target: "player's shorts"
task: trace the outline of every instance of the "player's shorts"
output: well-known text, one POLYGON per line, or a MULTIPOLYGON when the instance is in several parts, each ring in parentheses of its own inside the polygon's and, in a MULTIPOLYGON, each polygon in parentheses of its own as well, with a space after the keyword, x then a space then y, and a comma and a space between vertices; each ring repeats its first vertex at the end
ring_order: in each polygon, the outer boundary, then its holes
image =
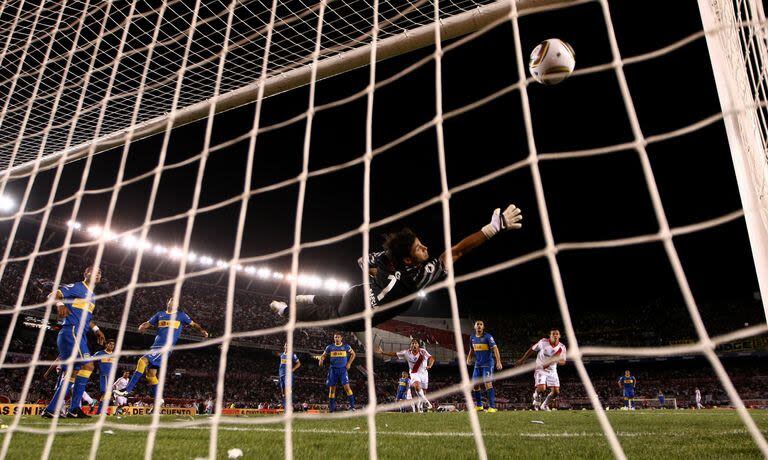
POLYGON ((536 369, 534 374, 535 386, 544 385, 548 387, 559 387, 560 385, 559 378, 556 370, 550 370, 536 369))
MULTIPOLYGON (((162 364, 163 360, 163 353, 159 352, 157 353, 151 353, 143 356, 143 358, 146 358, 148 362, 148 368, 160 368, 162 364)), ((170 358, 170 353, 169 351, 166 358, 170 358)))
POLYGON ((623 394, 624 398, 634 398, 635 396, 634 390, 627 390, 625 389, 623 394))
MULTIPOLYGON (((284 392, 286 386, 285 375, 280 375, 279 378, 279 382, 280 390, 284 392)), ((296 389, 295 382, 295 374, 296 373, 292 374, 292 387, 295 394, 295 387, 296 389)))
POLYGON ((345 385, 349 384, 349 380, 348 373, 346 367, 337 368, 331 367, 328 373, 326 385, 328 387, 332 387, 340 385, 345 385))
POLYGON ((406 399, 407 393, 407 388, 408 387, 400 386, 397 391, 396 400, 399 400, 406 399))
MULTIPOLYGON (((60 356, 62 360, 68 360, 74 351, 76 359, 82 359, 89 358, 90 354, 86 337, 86 331, 83 331, 82 335, 78 344, 75 343, 77 331, 77 327, 73 326, 64 326, 59 332, 57 338, 57 345, 60 356)), ((82 368, 83 362, 75 362, 73 366, 74 371, 82 368)))
POLYGON ((428 373, 425 369, 416 373, 410 373, 411 387, 416 382, 420 382, 420 386, 424 389, 428 389, 429 378, 428 377, 428 373))
POLYGON ((487 367, 475 367, 472 376, 473 380, 478 380, 482 379, 482 383, 492 383, 493 379, 493 368, 489 366, 487 367))
POLYGON ((123 406, 127 404, 127 398, 123 396, 115 396, 115 401, 118 406, 123 406))

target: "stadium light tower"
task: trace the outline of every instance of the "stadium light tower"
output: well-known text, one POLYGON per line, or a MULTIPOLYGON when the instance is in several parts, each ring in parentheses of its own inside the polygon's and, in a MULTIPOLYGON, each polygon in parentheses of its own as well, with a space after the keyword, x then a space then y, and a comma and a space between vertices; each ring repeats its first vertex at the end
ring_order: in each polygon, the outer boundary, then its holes
POLYGON ((8 213, 13 211, 16 207, 16 203, 14 199, 7 195, 0 195, 0 212, 4 213, 8 213))

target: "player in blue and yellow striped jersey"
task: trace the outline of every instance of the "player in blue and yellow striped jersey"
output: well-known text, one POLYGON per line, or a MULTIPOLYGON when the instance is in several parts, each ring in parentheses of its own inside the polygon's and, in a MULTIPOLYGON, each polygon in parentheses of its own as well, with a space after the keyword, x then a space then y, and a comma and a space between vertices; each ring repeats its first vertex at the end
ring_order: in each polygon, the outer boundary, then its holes
POLYGON ((101 395, 98 412, 101 412, 104 408, 109 406, 108 402, 105 404, 104 397, 106 394, 108 386, 107 385, 109 375, 114 364, 115 366, 118 359, 112 356, 115 345, 115 340, 111 339, 108 340, 104 349, 98 351, 92 355, 96 363, 98 363, 100 377, 99 382, 99 387, 101 395))
MULTIPOLYGON (((467 363, 471 364, 474 356, 474 366, 473 379, 479 380, 482 379, 487 394, 488 404, 487 412, 491 413, 497 412, 495 398, 495 390, 493 386, 493 375, 494 369, 501 370, 502 366, 499 349, 493 337, 489 333, 485 332, 483 320, 479 320, 474 323, 475 332, 470 338, 470 349, 467 358, 467 363)), ((478 382, 472 391, 475 398, 477 411, 482 411, 483 409, 481 385, 478 382)))
MULTIPOLYGON (((286 381, 288 357, 287 352, 287 342, 284 346, 284 349, 280 356, 279 377, 279 383, 282 395, 282 404, 284 408, 286 403, 285 396, 286 381)), ((295 395, 295 371, 301 367, 301 363, 297 355, 294 352, 292 362, 293 362, 292 371, 292 391, 295 395)))
MULTIPOLYGON (((62 285, 56 292, 51 293, 49 297, 54 299, 58 314, 62 322, 57 338, 57 346, 62 362, 74 357, 79 360, 74 363, 72 375, 74 379, 70 406, 66 417, 74 418, 90 418, 81 410, 81 402, 86 386, 94 367, 93 362, 88 360, 90 356, 86 335, 88 329, 94 332, 100 345, 104 345, 105 337, 91 317, 95 308, 93 287, 101 281, 101 270, 88 267, 84 273, 84 280, 73 284, 62 285)), ((59 379, 53 398, 41 415, 45 418, 54 418, 60 398, 63 402, 62 392, 66 392, 70 382, 59 379)), ((66 366, 62 364, 62 375, 66 370, 66 366)))
MULTIPOLYGON (((143 356, 139 359, 136 369, 125 389, 113 391, 116 395, 125 397, 129 395, 137 384, 145 374, 148 382, 148 392, 153 398, 158 384, 157 369, 162 365, 163 352, 159 350, 168 344, 175 345, 180 337, 183 326, 189 326, 207 339, 209 333, 192 320, 187 313, 178 310, 178 301, 172 296, 168 301, 166 310, 157 312, 150 319, 139 326, 139 332, 143 332, 152 327, 157 329, 156 337, 150 349, 150 353, 143 356)), ((170 357, 170 350, 166 356, 170 357)))
POLYGON ((630 410, 634 409, 632 401, 635 396, 635 388, 637 381, 635 377, 631 373, 629 370, 626 370, 623 376, 619 377, 618 382, 619 387, 623 389, 623 395, 625 403, 625 407, 630 410))
POLYGON ((355 410, 355 398, 352 390, 349 384, 348 370, 356 356, 354 350, 347 344, 343 343, 343 335, 338 332, 334 334, 334 343, 327 346, 322 355, 318 358, 319 364, 322 368, 325 358, 329 356, 330 366, 326 384, 329 389, 329 412, 335 412, 336 406, 336 386, 342 385, 348 397, 350 410, 355 410))

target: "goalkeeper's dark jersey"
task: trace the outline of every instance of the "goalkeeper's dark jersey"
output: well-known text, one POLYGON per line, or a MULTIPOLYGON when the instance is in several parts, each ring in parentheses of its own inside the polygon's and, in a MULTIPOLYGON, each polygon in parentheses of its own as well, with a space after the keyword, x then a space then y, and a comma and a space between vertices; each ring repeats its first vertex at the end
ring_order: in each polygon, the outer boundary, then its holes
MULTIPOLYGON (((371 304, 375 306, 401 298, 416 292, 439 280, 446 275, 445 268, 439 256, 424 263, 397 270, 386 251, 382 251, 369 254, 369 267, 377 269, 377 274, 370 277, 371 299, 371 304)), ((362 268, 363 261, 361 257, 358 261, 362 268)))

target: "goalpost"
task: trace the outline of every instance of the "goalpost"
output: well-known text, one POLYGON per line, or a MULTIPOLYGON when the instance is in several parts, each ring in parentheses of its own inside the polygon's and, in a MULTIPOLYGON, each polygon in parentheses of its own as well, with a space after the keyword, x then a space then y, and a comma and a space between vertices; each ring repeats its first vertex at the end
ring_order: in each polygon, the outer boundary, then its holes
MULTIPOLYGON (((295 9, 278 17, 278 2, 232 1, 215 2, 168 0, 153 8, 137 1, 37 2, 0 3, 0 80, 6 89, 0 116, 0 198, 12 180, 27 181, 17 209, 0 219, 12 227, 0 263, 0 284, 11 263, 25 263, 16 304, 0 313, 11 320, 11 332, 27 310, 44 309, 44 321, 53 318, 52 302, 24 305, 36 258, 49 253, 40 249, 53 206, 71 202, 73 220, 77 219, 93 157, 108 150, 122 159, 101 232, 92 242, 97 267, 111 239, 135 238, 141 248, 152 225, 175 220, 186 224, 176 278, 159 283, 139 283, 142 251, 137 252, 118 331, 115 356, 141 356, 143 351, 126 350, 123 343, 135 290, 151 284, 172 286, 178 298, 183 281, 200 273, 225 272, 228 283, 223 336, 184 346, 188 350, 210 345, 221 345, 214 415, 203 421, 161 422, 157 406, 148 430, 145 458, 152 458, 157 430, 203 425, 210 428, 208 457, 217 458, 219 426, 234 422, 222 415, 227 352, 234 337, 286 334, 288 357, 294 352, 293 330, 304 325, 295 320, 300 251, 360 234, 364 259, 370 251, 368 231, 420 207, 405 209, 378 222, 370 219, 371 160, 389 146, 373 148, 373 118, 376 90, 428 63, 435 64, 435 115, 432 121, 395 141, 403 140, 428 127, 436 130, 442 193, 429 202, 442 205, 445 247, 450 247, 450 197, 513 170, 528 168, 532 176, 545 246, 537 251, 456 277, 448 258, 449 277, 426 290, 448 289, 461 384, 432 393, 436 397, 457 392, 472 405, 455 285, 537 259, 547 260, 572 359, 615 457, 627 458, 586 370, 584 356, 656 356, 701 354, 709 361, 761 454, 768 456, 768 442, 749 414, 714 349, 717 344, 768 332, 763 324, 713 338, 706 330, 677 253, 674 238, 745 217, 764 305, 768 298, 768 219, 764 193, 768 171, 766 165, 766 72, 767 49, 765 16, 759 0, 699 0, 703 31, 657 52, 624 58, 617 44, 608 0, 397 1, 290 3, 295 9), (614 240, 565 243, 554 241, 538 162, 595 155, 626 149, 627 144, 554 154, 538 153, 527 92, 526 53, 521 47, 519 17, 591 2, 601 5, 613 61, 577 71, 575 76, 604 71, 615 73, 634 140, 629 146, 640 160, 660 232, 655 234, 614 240), (632 245, 650 242, 662 243, 699 337, 693 345, 642 348, 578 346, 558 263, 558 252, 632 245), (304 85, 310 88, 307 110, 292 121, 305 123, 302 172, 289 183, 299 187, 293 245, 269 257, 243 258, 241 248, 249 198, 259 191, 251 185, 256 136, 275 127, 260 125, 263 98, 304 85), (690 133, 719 120, 724 119, 744 210, 684 227, 670 228, 646 150, 648 144, 690 133), (364 217, 359 229, 321 241, 301 241, 307 177, 345 169, 347 163, 311 172, 309 162, 314 115, 319 111, 360 99, 366 99, 366 151, 353 162, 364 166, 364 217), (707 41, 722 111, 703 121, 649 138, 642 133, 623 66, 657 57, 700 37, 707 41), (529 157, 471 182, 449 188, 446 174, 443 122, 515 90, 520 95, 529 157), (201 269, 193 264, 190 246, 207 160, 212 153, 241 140, 248 144, 248 161, 242 193, 232 202, 240 204, 234 252, 219 266, 201 269), (517 83, 456 110, 445 112, 442 103, 442 56, 503 23, 513 26, 517 83), (291 256, 289 317, 286 326, 233 333, 233 308, 238 266, 284 255, 291 256), (162 174, 178 165, 166 163, 171 130, 197 120, 205 121, 205 146, 195 158, 198 170, 192 205, 187 212, 161 219, 152 216, 162 174), (126 184, 125 165, 131 144, 152 134, 163 138, 158 164, 143 176, 153 181, 142 226, 117 234, 111 233, 119 188, 126 184), (319 107, 315 102, 316 81, 362 66, 369 67, 369 85, 355 95, 319 107), (251 129, 240 137, 217 143, 211 138, 214 114, 250 103, 256 104, 251 129), (431 45, 435 52, 384 82, 377 78, 376 64, 381 60, 431 45), (39 230, 31 254, 17 258, 11 251, 22 218, 40 218, 39 230), (35 179, 42 170, 56 170, 52 190, 43 209, 26 209, 35 179), (85 163, 77 193, 61 200, 56 193, 64 166, 76 159, 85 163), (218 40, 214 50, 201 51, 198 40, 206 32, 218 40), (358 8, 359 16, 344 16, 336 7, 358 8), (171 20, 186 21, 186 29, 167 30, 171 20), (142 40, 129 35, 133 25, 143 31, 142 40), (449 46, 441 42, 456 37, 449 46)), ((25 404, 36 367, 53 364, 40 358, 45 328, 40 328, 30 363, 12 363, 8 358, 11 334, 4 335, 0 357, 0 370, 20 369, 26 372, 18 404, 25 404)), ((0 459, 7 455, 17 432, 46 436, 45 457, 49 456, 56 435, 82 429, 54 422, 44 429, 24 426, 18 412, 5 430, 0 459)), ((370 458, 377 458, 376 414, 408 403, 377 404, 373 372, 367 372, 368 406, 356 415, 367 418, 370 458)), ((236 420, 244 426, 283 422, 286 457, 293 458, 293 421, 302 417, 288 404, 283 415, 236 420)), ((366 368, 374 370, 372 317, 377 313, 368 306, 357 318, 365 319, 366 368)), ((62 278, 75 229, 69 227, 56 270, 54 287, 70 281, 62 278)), ((97 458, 103 428, 119 428, 102 414, 94 423, 90 458, 97 458)), ((476 412, 467 413, 479 459, 488 458, 476 412)), ((498 380, 530 372, 533 364, 497 373, 498 380)), ((168 368, 166 359, 159 370, 158 401, 162 398, 168 368)), ((291 366, 287 366, 286 399, 292 401, 291 366)), ((69 375, 77 357, 63 357, 69 375)), ((330 326, 339 321, 330 320, 311 325, 330 326)), ((225 206, 217 202, 205 211, 225 206)), ((108 380, 115 381, 116 366, 108 380)), ((328 418, 350 417, 339 413, 328 418)))

